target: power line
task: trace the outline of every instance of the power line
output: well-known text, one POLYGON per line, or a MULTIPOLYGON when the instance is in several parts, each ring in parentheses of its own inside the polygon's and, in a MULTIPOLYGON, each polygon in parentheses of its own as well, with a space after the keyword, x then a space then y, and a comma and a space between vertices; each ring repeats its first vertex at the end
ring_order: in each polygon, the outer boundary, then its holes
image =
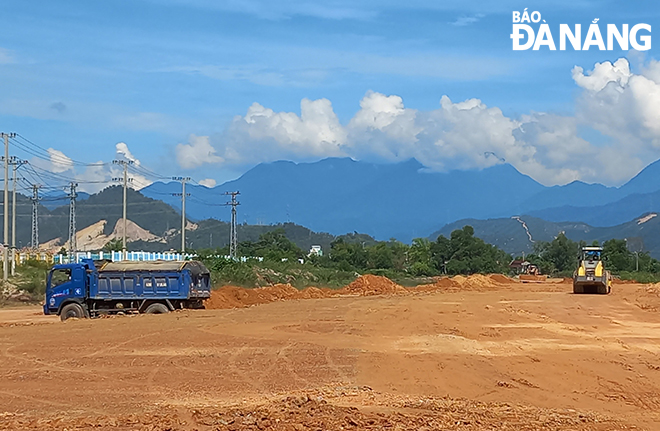
POLYGON ((37 152, 38 149, 49 157, 45 160, 51 161, 55 160, 57 163, 58 161, 62 164, 71 164, 85 166, 100 166, 109 165, 109 163, 100 162, 94 163, 87 163, 76 160, 64 155, 60 157, 58 154, 54 154, 50 152, 46 149, 33 142, 27 138, 19 134, 16 134, 17 137, 24 142, 21 147, 25 149, 29 145, 37 149, 31 151, 37 152))

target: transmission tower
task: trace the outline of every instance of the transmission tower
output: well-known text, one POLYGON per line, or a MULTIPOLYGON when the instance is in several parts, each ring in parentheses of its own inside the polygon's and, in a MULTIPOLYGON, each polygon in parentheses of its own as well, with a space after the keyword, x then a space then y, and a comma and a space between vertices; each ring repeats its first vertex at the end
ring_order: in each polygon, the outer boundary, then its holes
POLYGON ((224 204, 232 207, 231 212, 230 242, 230 246, 229 253, 231 258, 237 258, 237 248, 238 244, 237 233, 237 226, 236 207, 241 204, 236 200, 236 196, 240 194, 240 192, 237 191, 233 192, 227 192, 223 194, 231 196, 231 201, 224 204))
POLYGON ((11 247, 12 251, 11 264, 11 276, 15 275, 16 259, 16 199, 17 177, 16 172, 18 168, 24 164, 29 163, 25 160, 21 160, 14 156, 11 156, 10 159, 9 164, 13 166, 12 201, 12 205, 11 240, 11 247))
POLYGON ((9 270, 9 256, 8 252, 9 244, 9 205, 8 201, 9 163, 9 138, 14 138, 17 133, 0 133, 0 137, 4 139, 4 201, 4 224, 3 243, 4 247, 3 252, 3 280, 7 281, 9 270))
POLYGON ((127 166, 134 163, 130 160, 113 160, 113 164, 117 164, 123 166, 123 178, 113 178, 114 181, 123 181, 123 226, 122 249, 122 259, 127 261, 127 249, 126 245, 127 231, 127 212, 126 208, 127 204, 127 185, 133 178, 129 179, 127 175, 127 166))
POLYGON ((69 223, 69 262, 73 262, 74 256, 77 251, 76 228, 76 199, 77 197, 76 188, 78 184, 72 181, 69 186, 70 190, 68 196, 70 200, 69 223))
POLYGON ((185 205, 186 203, 186 197, 191 195, 189 193, 187 194, 185 190, 186 183, 192 179, 189 177, 173 177, 172 179, 175 181, 180 181, 182 185, 182 193, 172 193, 173 196, 180 196, 182 200, 182 209, 181 213, 182 215, 181 238, 181 250, 182 254, 185 253, 186 246, 185 239, 186 213, 185 205))
POLYGON ((42 187, 36 183, 33 187, 32 208, 32 218, 31 241, 31 249, 37 250, 39 246, 38 218, 38 203, 41 199, 39 196, 39 189, 42 187))

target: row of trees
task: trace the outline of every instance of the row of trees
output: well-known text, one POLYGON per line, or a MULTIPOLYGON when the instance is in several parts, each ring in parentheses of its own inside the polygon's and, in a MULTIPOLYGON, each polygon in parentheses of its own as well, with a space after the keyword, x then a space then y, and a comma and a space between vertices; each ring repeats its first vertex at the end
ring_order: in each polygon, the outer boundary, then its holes
MULTIPOLYGON (((552 242, 537 242, 534 246, 534 253, 525 257, 528 261, 537 265, 544 274, 565 274, 572 273, 576 266, 579 250, 588 244, 584 241, 576 242, 569 239, 561 232, 552 242)), ((650 256, 648 252, 632 252, 628 249, 626 239, 611 239, 602 243, 603 249, 603 259, 607 268, 614 273, 637 272, 660 273, 660 262, 650 256)), ((596 241, 588 245, 596 246, 600 244, 596 241)))
MULTIPOLYGON (((257 242, 247 241, 239 243, 239 255, 261 257, 267 262, 294 262, 301 259, 316 267, 355 272, 366 272, 389 271, 415 276, 450 275, 480 273, 507 273, 512 256, 475 236, 471 225, 452 232, 449 238, 440 235, 435 242, 424 238, 415 238, 409 246, 393 239, 386 242, 378 242, 362 235, 347 235, 332 242, 330 250, 322 256, 307 256, 307 252, 288 239, 283 229, 278 229, 262 234, 257 242)), ((576 267, 580 248, 587 245, 584 241, 574 242, 561 233, 553 241, 535 243, 533 253, 524 258, 538 266, 543 274, 570 275, 576 267)), ((615 273, 635 272, 660 273, 660 262, 645 252, 636 253, 629 251, 625 240, 612 239, 603 243, 603 258, 608 268, 615 273)), ((216 250, 213 254, 226 252, 226 250, 216 250)), ((599 245, 595 242, 589 245, 599 245)))
POLYGON ((441 236, 434 242, 424 238, 418 238, 408 245, 392 239, 386 242, 373 242, 369 244, 359 235, 341 237, 332 242, 330 251, 322 256, 310 256, 286 237, 284 230, 279 229, 263 234, 257 242, 243 242, 239 244, 239 253, 244 256, 262 257, 266 261, 274 262, 304 260, 317 267, 356 272, 376 271, 390 271, 417 276, 429 276, 442 274, 507 273, 512 256, 474 236, 474 230, 470 225, 463 228, 452 232, 449 238, 441 236))

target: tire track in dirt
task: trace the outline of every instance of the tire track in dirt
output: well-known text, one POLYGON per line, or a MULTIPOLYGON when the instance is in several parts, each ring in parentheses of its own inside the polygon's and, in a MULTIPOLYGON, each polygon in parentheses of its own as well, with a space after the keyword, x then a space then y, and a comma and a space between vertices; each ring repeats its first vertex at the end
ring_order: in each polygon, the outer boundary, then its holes
POLYGON ((13 392, 4 391, 0 389, 0 394, 6 395, 12 398, 19 398, 24 399, 29 401, 54 407, 60 408, 64 410, 72 412, 77 411, 82 411, 99 415, 104 415, 107 413, 101 410, 88 407, 82 407, 79 403, 75 402, 60 402, 49 400, 44 399, 41 397, 27 395, 17 394, 13 392))

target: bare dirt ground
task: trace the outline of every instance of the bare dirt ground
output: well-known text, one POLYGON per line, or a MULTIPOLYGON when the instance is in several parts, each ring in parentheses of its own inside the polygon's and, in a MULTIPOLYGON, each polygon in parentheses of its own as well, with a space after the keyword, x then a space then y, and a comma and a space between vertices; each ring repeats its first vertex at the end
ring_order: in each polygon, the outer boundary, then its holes
POLYGON ((637 284, 615 284, 611 296, 572 295, 570 284, 554 282, 522 284, 500 279, 444 280, 414 289, 375 289, 373 282, 342 291, 343 296, 313 290, 303 297, 326 296, 319 299, 280 300, 270 289, 246 293, 227 288, 214 295, 215 308, 226 308, 222 298, 231 299, 238 308, 61 322, 56 317, 42 316, 36 306, 0 310, 0 430, 362 430, 369 429, 400 430, 585 430, 660 429, 660 289, 637 284), (267 304, 247 307, 243 296, 263 299, 267 304))

